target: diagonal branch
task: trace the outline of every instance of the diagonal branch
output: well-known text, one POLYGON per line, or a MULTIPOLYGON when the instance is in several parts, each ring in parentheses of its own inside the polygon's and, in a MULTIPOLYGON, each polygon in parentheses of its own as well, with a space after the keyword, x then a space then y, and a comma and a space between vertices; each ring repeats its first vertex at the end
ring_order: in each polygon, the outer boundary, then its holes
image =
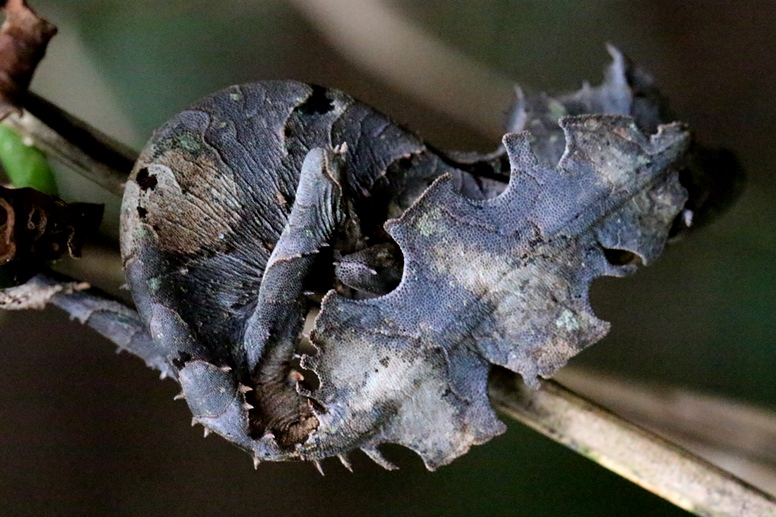
POLYGON ((776 490, 776 412, 743 401, 708 393, 697 392, 678 386, 621 378, 602 372, 571 367, 563 370, 554 378, 570 389, 585 396, 630 421, 660 435, 761 488, 772 493, 776 490))
POLYGON ((68 113, 52 103, 29 91, 25 99, 23 115, 11 114, 1 122, 31 140, 35 146, 54 159, 61 162, 79 174, 91 180, 117 196, 123 195, 124 183, 137 157, 137 153, 83 121, 68 113))
MULTIPOLYGON (((539 390, 528 389, 516 374, 500 369, 493 373, 489 383, 491 403, 506 415, 521 422, 674 504, 699 515, 732 516, 776 516, 776 499, 670 442, 638 427, 590 402, 554 381, 544 381, 539 390)), ((177 374, 167 363, 134 311, 96 290, 78 290, 71 288, 71 279, 40 274, 25 285, 27 293, 41 290, 39 298, 50 302, 91 327, 126 351, 143 359, 149 367, 175 379, 177 374)), ((0 308, 12 308, 0 302, 0 308)))
MULTIPOLYGON (((505 413, 675 504, 700 515, 776 515, 776 501, 770 496, 664 440, 627 422, 578 396, 555 382, 546 381, 539 390, 528 390, 515 375, 498 370, 490 381, 491 401, 505 413)), ((393 31, 393 40, 407 43, 403 52, 388 47, 388 55, 402 55, 404 60, 413 58, 422 66, 375 68, 375 72, 400 85, 420 84, 419 88, 411 90, 418 97, 434 103, 441 90, 461 91, 457 96, 471 101, 458 103, 466 109, 450 113, 486 131, 493 131, 493 103, 481 104, 482 95, 467 92, 465 78, 451 76, 449 70, 463 70, 477 79, 477 92, 481 92, 483 81, 490 85, 495 97, 506 96, 511 90, 509 82, 440 47, 415 28, 396 25, 394 17, 377 2, 367 2, 381 16, 379 25, 367 25, 359 39, 350 38, 347 31, 329 31, 336 45, 349 49, 354 58, 369 65, 371 53, 381 50, 381 39, 375 36, 375 28, 386 27, 393 31), (424 70, 423 76, 409 75, 395 77, 395 70, 424 70), (436 57, 428 61, 426 55, 436 57)), ((135 158, 133 152, 39 97, 30 93, 25 103, 26 112, 22 117, 12 116, 4 122, 32 140, 44 151, 117 195, 122 195, 124 182, 135 158)), ((10 306, 18 302, 36 306, 48 300, 92 327, 119 346, 146 360, 148 365, 174 377, 175 373, 156 346, 134 311, 95 291, 82 291, 82 287, 39 275, 28 284, 32 298, 16 298, 7 291, 0 291, 10 306), (44 301, 33 297, 41 293, 44 301)), ((354 2, 294 0, 297 7, 322 25, 341 29, 343 20, 353 20, 354 2), (328 16, 336 8, 347 16, 328 16)), ((378 60, 392 65, 390 58, 378 60)))
POLYGON ((732 516, 776 516, 776 499, 664 439, 634 425, 588 401, 554 381, 544 381, 538 390, 528 389, 515 374, 500 370, 494 373, 490 383, 491 402, 504 413, 674 504, 698 515, 732 516))

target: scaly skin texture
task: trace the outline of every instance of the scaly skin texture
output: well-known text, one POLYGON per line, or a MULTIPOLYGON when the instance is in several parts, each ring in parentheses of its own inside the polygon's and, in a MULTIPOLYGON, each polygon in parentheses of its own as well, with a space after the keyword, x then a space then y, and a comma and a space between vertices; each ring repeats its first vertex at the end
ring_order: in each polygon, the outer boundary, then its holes
POLYGON ((320 459, 360 449, 388 468, 377 447, 384 442, 400 443, 418 452, 432 470, 503 431, 487 400, 485 389, 491 363, 520 372, 529 384, 554 373, 567 359, 603 336, 609 327, 591 313, 586 295, 595 276, 629 274, 636 266, 611 261, 611 250, 648 262, 658 256, 687 197, 676 172, 688 146, 688 135, 680 125, 658 126, 662 104, 642 92, 652 85, 615 50, 605 84, 555 99, 544 96, 520 98, 501 148, 488 156, 440 153, 380 113, 338 91, 292 82, 265 82, 227 88, 195 104, 157 130, 136 165, 126 189, 122 211, 122 253, 131 294, 160 354, 179 380, 195 420, 263 460, 320 459), (312 335, 318 354, 295 360, 303 324, 316 296, 325 295, 312 335), (314 371, 319 385, 302 380, 314 371))

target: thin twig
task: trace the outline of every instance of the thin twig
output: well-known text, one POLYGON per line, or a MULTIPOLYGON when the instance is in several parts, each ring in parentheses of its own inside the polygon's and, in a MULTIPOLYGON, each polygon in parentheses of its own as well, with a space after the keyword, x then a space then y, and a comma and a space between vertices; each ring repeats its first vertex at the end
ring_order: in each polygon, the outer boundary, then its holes
POLYGON ((620 416, 681 446, 767 492, 776 493, 776 414, 773 410, 715 394, 694 392, 678 386, 616 377, 605 373, 572 367, 563 369, 555 378, 564 385, 603 406, 620 416))
POLYGON ((675 386, 618 378, 601 372, 568 368, 559 373, 557 379, 577 392, 582 393, 620 415, 661 434, 684 437, 702 444, 735 453, 741 456, 776 466, 776 412, 732 399, 704 393, 699 393, 675 386))
MULTIPOLYGON (((551 381, 544 382, 541 390, 529 391, 514 375, 500 373, 490 382, 493 404, 509 415, 673 503, 701 515, 776 515, 776 501, 770 496, 667 441, 629 423, 551 381)), ((4 122, 29 138, 46 153, 115 194, 121 195, 126 177, 135 159, 135 153, 44 100, 33 95, 28 101, 26 113, 22 117, 10 116, 4 122)), ((158 352, 135 312, 95 293, 80 292, 55 295, 52 302, 79 318, 125 349, 144 358, 149 365, 169 375, 174 374, 158 352)), ((471 77, 476 70, 453 55, 434 54, 434 42, 422 49, 427 55, 436 55, 437 69, 446 71, 443 76, 428 76, 430 67, 416 66, 407 69, 422 70, 429 78, 414 92, 438 108, 439 91, 451 86, 449 71, 464 68, 471 77)), ((473 109, 451 115, 492 131, 495 117, 478 102, 455 103, 473 109)), ((421 42, 424 36, 417 29, 404 27, 405 38, 394 38, 410 47, 421 42)), ((476 88, 481 92, 486 82, 506 91, 505 84, 498 78, 487 82, 481 75, 476 88)), ((398 82, 405 86, 416 78, 402 76, 398 82)), ((307 0, 293 0, 309 9, 315 4, 307 0)), ((467 97, 457 85, 455 97, 467 97)), ((339 44, 347 46, 349 40, 344 35, 339 44)), ((372 9, 381 7, 380 3, 369 1, 372 9)), ((407 52, 394 50, 390 52, 407 57, 407 52)), ((50 281, 39 278, 41 289, 50 281)), ((339 23, 333 18, 324 18, 332 25, 339 23)), ((372 31, 370 41, 379 41, 372 31)), ((349 3, 351 20, 354 3, 349 3)), ((324 0, 322 4, 333 3, 337 0, 324 0)))
POLYGON ((93 181, 115 195, 123 195, 124 184, 138 154, 81 120, 76 118, 50 102, 30 92, 25 102, 25 112, 21 117, 13 113, 5 118, 2 123, 28 138, 41 150, 54 159, 63 163, 79 174, 93 181))
MULTIPOLYGON (((490 379, 489 390, 493 405, 506 414, 680 507, 704 516, 776 516, 776 499, 668 441, 634 425, 583 398, 553 381, 543 381, 540 389, 532 390, 526 387, 517 375, 498 369, 490 379)), ((47 295, 46 299, 80 321, 89 325, 121 348, 143 359, 147 365, 162 372, 164 376, 175 377, 175 373, 157 349, 136 312, 113 300, 110 296, 95 290, 58 292, 58 286, 68 286, 72 279, 39 275, 24 286, 29 290, 39 290, 47 295)))
POLYGON ((494 374, 490 384, 490 393, 493 404, 507 415, 523 423, 676 505, 698 515, 709 516, 776 516, 776 499, 741 480, 667 441, 618 417, 552 381, 544 381, 539 390, 530 390, 513 374, 500 370, 494 374))
POLYGON ((74 145, 97 161, 125 175, 132 169, 138 153, 133 149, 103 133, 86 122, 78 118, 46 99, 31 91, 25 96, 24 109, 61 135, 74 145))

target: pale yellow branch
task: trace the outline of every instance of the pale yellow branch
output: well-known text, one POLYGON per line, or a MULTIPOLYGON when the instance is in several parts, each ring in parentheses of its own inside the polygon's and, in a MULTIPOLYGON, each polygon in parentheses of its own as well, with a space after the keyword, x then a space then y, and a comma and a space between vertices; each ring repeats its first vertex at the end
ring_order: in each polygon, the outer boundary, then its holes
POLYGON ((675 386, 619 378, 596 371, 565 368, 555 378, 576 392, 588 397, 619 415, 682 446, 767 491, 776 493, 776 412, 739 401, 705 393, 697 393, 675 386))
POLYGON ((539 390, 529 390, 515 375, 499 370, 490 383, 491 400, 499 410, 646 489, 682 508, 702 516, 776 516, 776 500, 771 496, 654 434, 630 423, 573 393, 554 381, 544 381, 539 390))

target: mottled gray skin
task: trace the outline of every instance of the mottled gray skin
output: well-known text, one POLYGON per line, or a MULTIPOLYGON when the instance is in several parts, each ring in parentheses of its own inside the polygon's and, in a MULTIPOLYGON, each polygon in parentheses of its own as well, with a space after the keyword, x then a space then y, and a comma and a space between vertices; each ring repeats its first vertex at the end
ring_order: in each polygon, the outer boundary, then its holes
POLYGON ((611 264, 604 255, 607 248, 634 252, 645 265, 662 253, 673 220, 683 206, 687 196, 672 165, 687 150, 688 134, 678 125, 664 126, 650 139, 641 134, 628 116, 586 116, 562 119, 568 147, 557 168, 542 165, 529 147, 529 133, 508 134, 504 139, 514 173, 507 190, 495 199, 476 202, 459 195, 448 177, 442 177, 398 220, 389 223, 388 230, 404 253, 404 276, 400 286, 386 296, 368 300, 348 300, 332 292, 325 298, 312 337, 320 352, 304 362, 322 378, 321 388, 312 394, 328 411, 319 415, 321 427, 337 433, 341 444, 349 438, 361 448, 374 449, 382 442, 400 443, 416 451, 431 469, 443 464, 504 430, 491 409, 485 391, 490 365, 497 364, 521 374, 528 385, 538 387, 537 376, 552 376, 569 358, 606 335, 609 325, 594 316, 588 302, 588 288, 595 277, 624 275, 633 272, 636 266, 611 264), (365 441, 364 429, 374 430, 365 441))
POLYGON ((340 92, 293 82, 267 82, 231 87, 202 100, 161 127, 144 150, 127 185, 122 211, 122 252, 128 282, 140 314, 171 373, 177 376, 195 420, 253 454, 257 460, 320 459, 360 449, 388 468, 377 447, 384 442, 400 443, 418 452, 432 470, 503 431, 488 402, 485 388, 491 363, 520 372, 529 384, 556 371, 567 359, 602 336, 608 328, 589 309, 586 290, 594 277, 629 273, 634 266, 609 264, 603 249, 626 250, 649 262, 662 250, 672 222, 686 200, 675 170, 687 147, 687 135, 679 126, 667 126, 650 139, 640 131, 659 110, 658 103, 635 117, 592 116, 558 119, 584 110, 629 115, 636 105, 624 60, 618 53, 603 85, 555 100, 543 96, 519 101, 510 129, 533 131, 507 134, 501 151, 480 157, 439 153, 383 115, 340 92), (301 361, 318 375, 319 388, 306 385, 294 358, 305 316, 310 308, 308 292, 327 293, 311 336, 319 352, 301 361), (567 149, 557 169, 558 149, 567 149))

